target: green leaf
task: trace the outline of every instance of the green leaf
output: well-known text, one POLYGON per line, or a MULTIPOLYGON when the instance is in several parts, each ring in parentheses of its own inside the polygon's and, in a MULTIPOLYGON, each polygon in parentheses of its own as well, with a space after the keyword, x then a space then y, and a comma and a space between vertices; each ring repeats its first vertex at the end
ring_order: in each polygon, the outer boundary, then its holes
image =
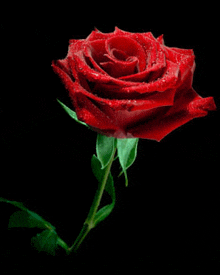
POLYGON ((45 228, 51 229, 55 229, 55 227, 53 226, 48 222, 36 213, 26 208, 22 203, 14 201, 12 201, 2 198, 0 198, 0 202, 5 202, 15 206, 16 207, 22 210, 23 211, 17 211, 12 214, 9 220, 8 228, 19 227, 26 227, 31 228, 38 227, 36 228, 47 229, 45 228))
POLYGON ((68 246, 63 240, 59 238, 55 230, 55 227, 53 226, 36 213, 26 208, 22 203, 14 201, 12 201, 2 198, 0 198, 0 202, 5 202, 10 204, 22 210, 13 213, 10 218, 8 226, 9 228, 20 227, 34 228, 38 228, 45 229, 34 237, 31 240, 34 247, 38 249, 39 252, 44 251, 50 254, 55 255, 55 250, 58 245, 65 249, 67 252, 68 250, 68 246))
POLYGON ((32 245, 40 252, 44 251, 45 252, 52 255, 55 255, 55 251, 57 246, 58 235, 57 234, 54 230, 46 229, 32 238, 31 241, 32 245))
POLYGON ((68 107, 63 103, 57 99, 58 102, 63 108, 70 116, 72 118, 77 122, 83 125, 88 127, 89 126, 85 123, 79 120, 78 120, 76 112, 75 112, 68 107))
POLYGON ((40 219, 42 218, 35 213, 34 214, 36 215, 32 215, 26 211, 15 211, 10 217, 9 221, 8 228, 18 227, 22 227, 33 228, 35 227, 44 229, 45 227, 46 229, 44 220, 40 219))
POLYGON ((129 138, 131 139, 117 139, 117 146, 119 161, 121 165, 123 173, 124 173, 125 177, 125 184, 127 187, 128 183, 127 170, 133 163, 134 162, 137 155, 137 150, 138 140, 140 139, 129 138))
POLYGON ((109 204, 103 207, 99 210, 97 212, 94 218, 94 226, 95 226, 108 217, 112 211, 114 207, 115 203, 113 204, 114 203, 110 204, 109 204))
POLYGON ((59 245, 61 247, 68 253, 71 252, 69 250, 69 246, 65 243, 67 242, 64 242, 58 235, 57 242, 57 247, 59 245))
MULTIPOLYGON (((95 226, 100 222, 104 220, 112 211, 115 205, 116 200, 114 184, 112 176, 110 172, 106 183, 105 190, 110 196, 112 201, 112 203, 105 206, 98 210, 94 218, 94 224, 95 226)), ((94 155, 93 154, 92 161, 92 169, 95 176, 100 184, 101 184, 102 181, 105 174, 105 169, 102 169, 102 165, 99 159, 94 155)))
POLYGON ((113 156, 116 143, 116 139, 112 137, 109 137, 99 134, 97 136, 96 146, 96 150, 97 156, 101 163, 101 169, 104 169, 108 164, 112 157, 113 156))
POLYGON ((23 210, 26 210, 26 208, 23 204, 23 203, 15 201, 11 201, 0 197, 0 202, 5 202, 13 205, 23 210))

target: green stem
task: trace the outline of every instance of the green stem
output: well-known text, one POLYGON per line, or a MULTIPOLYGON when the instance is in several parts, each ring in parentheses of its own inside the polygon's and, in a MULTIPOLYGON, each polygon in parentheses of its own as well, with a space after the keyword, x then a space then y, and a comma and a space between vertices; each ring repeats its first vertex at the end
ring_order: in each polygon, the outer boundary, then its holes
POLYGON ((106 168, 105 174, 103 178, 103 181, 99 185, 94 198, 87 217, 81 230, 79 234, 74 243, 68 250, 69 254, 72 251, 76 252, 80 245, 88 234, 93 227, 94 229, 95 224, 94 223, 95 214, 97 213, 102 197, 111 168, 113 162, 116 149, 115 149, 111 159, 108 164, 106 168))

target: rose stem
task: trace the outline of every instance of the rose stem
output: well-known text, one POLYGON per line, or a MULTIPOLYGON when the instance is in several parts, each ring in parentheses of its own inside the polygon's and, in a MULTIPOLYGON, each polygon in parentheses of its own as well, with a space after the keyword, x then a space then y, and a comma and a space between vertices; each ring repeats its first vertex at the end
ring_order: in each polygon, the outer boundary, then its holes
POLYGON ((94 198, 87 217, 81 230, 73 245, 69 248, 68 249, 68 253, 72 252, 72 251, 76 252, 80 245, 83 241, 92 228, 94 228, 95 224, 94 223, 94 218, 100 204, 102 197, 106 184, 111 168, 113 162, 116 149, 115 149, 114 153, 106 168, 105 174, 104 175, 103 180, 99 185, 94 198))

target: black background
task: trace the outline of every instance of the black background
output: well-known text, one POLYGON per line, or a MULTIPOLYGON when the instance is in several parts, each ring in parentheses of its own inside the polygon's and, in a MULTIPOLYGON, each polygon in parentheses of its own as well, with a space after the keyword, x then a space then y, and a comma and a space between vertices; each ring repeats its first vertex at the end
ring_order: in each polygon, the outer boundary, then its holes
MULTIPOLYGON (((218 67, 219 59, 216 41, 217 27, 217 18, 214 10, 201 3, 200 9, 193 8, 190 3, 178 4, 151 4, 142 2, 133 3, 77 3, 29 4, 6 7, 1 10, 0 38, 1 56, 0 123, 0 150, 1 161, 0 196, 12 200, 22 201, 26 206, 35 211, 56 226, 59 235, 69 244, 74 241, 84 221, 97 186, 90 168, 90 160, 95 151, 96 133, 74 122, 62 109, 57 102, 57 98, 71 106, 68 94, 58 77, 51 68, 51 61, 64 58, 67 52, 69 39, 85 39, 95 27, 104 32, 112 32, 115 26, 130 32, 144 32, 151 31, 155 37, 164 34, 165 44, 170 47, 193 48, 195 53, 197 66, 194 77, 194 89, 204 97, 213 96, 219 110, 219 74, 218 67)), ((138 273, 157 274, 161 271, 171 274, 188 274, 189 270, 194 272, 207 270, 207 274, 218 274, 220 270, 219 207, 218 177, 219 137, 219 111, 209 113, 207 117, 194 120, 171 133, 159 143, 154 141, 140 140, 137 159, 128 172, 129 180, 129 187, 125 189, 123 177, 117 178, 117 166, 114 171, 117 196, 117 204, 111 216, 90 233, 78 252, 67 257, 59 250, 56 257, 40 254, 30 246, 30 238, 39 231, 33 230, 7 230, 8 219, 14 208, 8 205, 0 204, 1 241, 0 254, 1 274, 10 274, 15 271, 21 271, 28 274, 33 271, 54 272, 58 274, 80 273, 87 271, 106 272, 117 274, 128 271, 138 273)))

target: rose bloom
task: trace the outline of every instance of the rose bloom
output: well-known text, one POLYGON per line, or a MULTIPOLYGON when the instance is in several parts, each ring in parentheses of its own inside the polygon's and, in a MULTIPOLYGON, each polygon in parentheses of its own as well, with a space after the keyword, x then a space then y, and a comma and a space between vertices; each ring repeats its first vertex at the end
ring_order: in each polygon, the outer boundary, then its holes
POLYGON ((159 141, 172 131, 196 117, 206 116, 209 110, 215 110, 216 106, 212 97, 203 98, 196 93, 192 86, 193 75, 195 68, 195 58, 193 50, 167 47, 164 43, 162 35, 156 39, 150 32, 144 33, 130 33, 116 28, 113 33, 102 33, 97 30, 93 31, 86 39, 76 40, 70 40, 68 53, 65 59, 51 62, 53 69, 60 77, 71 97, 78 119, 86 123, 94 130, 104 135, 119 138, 145 138, 159 141))

